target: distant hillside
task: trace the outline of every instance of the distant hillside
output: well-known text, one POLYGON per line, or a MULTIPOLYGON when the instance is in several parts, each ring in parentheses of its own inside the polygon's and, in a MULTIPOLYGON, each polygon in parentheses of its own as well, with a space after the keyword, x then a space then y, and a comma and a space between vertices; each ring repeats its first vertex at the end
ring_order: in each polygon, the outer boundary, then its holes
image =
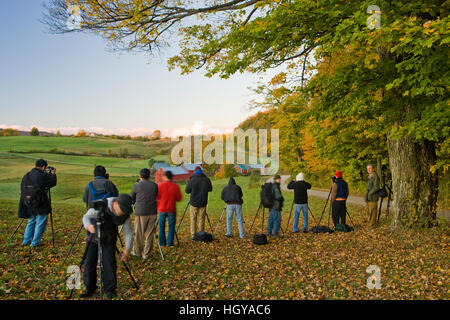
POLYGON ((34 137, 29 135, 25 136, 0 136, 0 152, 27 153, 47 153, 73 155, 85 155, 115 157, 126 158, 143 158, 148 159, 152 157, 163 155, 169 155, 174 143, 169 139, 164 139, 146 142, 131 140, 125 140, 102 137, 72 137, 64 136, 60 137, 52 136, 46 136, 34 137))
MULTIPOLYGON (((42 136, 55 136, 55 134, 50 132, 40 131, 39 130, 39 135, 42 136)), ((22 136, 30 136, 30 131, 24 131, 18 130, 18 131, 21 137, 22 136)), ((4 130, 5 129, 7 128, 0 128, 0 132, 4 130)))

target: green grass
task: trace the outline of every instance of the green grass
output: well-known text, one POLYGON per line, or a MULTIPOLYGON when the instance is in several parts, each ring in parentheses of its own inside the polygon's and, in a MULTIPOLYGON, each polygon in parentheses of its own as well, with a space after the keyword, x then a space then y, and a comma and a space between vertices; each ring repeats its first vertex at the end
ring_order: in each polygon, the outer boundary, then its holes
POLYGON ((11 137, 0 137, 0 152, 24 152, 28 153, 33 152, 70 153, 85 154, 89 152, 92 154, 106 155, 110 149, 112 155, 116 155, 126 148, 129 154, 142 156, 148 158, 152 155, 167 154, 173 144, 170 140, 160 140, 145 142, 129 140, 123 140, 101 137, 44 137, 22 136, 15 136, 11 137))
MULTIPOLYGON (((445 228, 435 228, 418 231, 409 229, 394 235, 385 229, 389 220, 383 215, 381 227, 373 230, 366 227, 364 211, 359 207, 348 205, 355 231, 347 234, 290 234, 282 239, 271 239, 268 246, 254 246, 248 233, 259 203, 259 188, 248 189, 249 177, 236 177, 244 192, 243 212, 247 237, 243 240, 238 239, 236 221, 233 228, 235 237, 231 239, 225 237, 225 218, 217 229, 217 241, 208 244, 194 243, 189 240, 189 218, 187 213, 179 229, 180 246, 164 249, 165 261, 161 260, 155 244, 150 261, 133 258, 129 262, 133 273, 140 285, 138 292, 133 288, 123 267, 119 263, 118 274, 118 294, 123 299, 375 299, 449 299, 448 271, 450 263, 448 255, 449 231, 445 228), (370 264, 380 265, 382 272, 382 290, 369 290, 365 285, 368 275, 365 271, 370 264)), ((61 265, 81 222, 81 217, 85 210, 81 197, 85 186, 92 178, 94 164, 105 164, 120 192, 129 193, 139 171, 146 164, 146 160, 31 153, 27 154, 0 154, 0 299, 65 299, 70 291, 64 286, 67 278, 66 270, 69 265, 78 264, 84 247, 83 240, 79 240, 66 265, 61 265), (50 228, 48 228, 43 241, 44 246, 33 251, 20 245, 24 229, 23 225, 14 239, 9 238, 19 221, 17 214, 20 179, 34 164, 34 157, 50 158, 49 164, 57 167, 58 185, 52 189, 56 247, 52 249, 50 228)), ((215 229, 224 206, 219 194, 229 179, 213 180, 213 192, 209 195, 208 215, 215 229)), ((322 199, 310 198, 310 206, 315 219, 319 219, 324 203, 322 199)), ((286 228, 293 194, 285 192, 286 203, 282 215, 282 227, 286 228)), ((188 199, 184 193, 183 200, 177 206, 179 224, 188 199)), ((260 215, 251 233, 260 232, 262 215, 260 215)), ((328 224, 327 209, 321 224, 328 224)), ((310 227, 316 224, 310 215, 310 227)), ((267 209, 263 221, 267 225, 267 209)), ((185 182, 179 185, 184 192, 185 182)))

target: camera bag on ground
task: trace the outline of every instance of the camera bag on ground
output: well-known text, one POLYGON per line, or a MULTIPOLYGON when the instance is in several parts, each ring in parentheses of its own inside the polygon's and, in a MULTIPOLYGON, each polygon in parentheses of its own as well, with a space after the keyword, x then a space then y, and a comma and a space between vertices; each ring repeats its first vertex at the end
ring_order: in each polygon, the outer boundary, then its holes
POLYGON ((44 195, 44 191, 31 179, 31 175, 29 171, 24 177, 22 186, 21 191, 22 198, 25 205, 30 208, 37 208, 43 203, 45 198, 44 195))
POLYGON ((262 185, 262 189, 260 195, 262 205, 263 203, 264 208, 272 208, 274 205, 274 199, 272 189, 272 183, 264 183, 266 184, 262 185))
POLYGON ((332 233, 333 231, 332 229, 327 226, 316 226, 311 229, 312 232, 317 234, 318 233, 332 233))
POLYGON ((203 242, 211 242, 213 241, 213 237, 212 234, 202 231, 195 233, 193 240, 203 242))
POLYGON ((263 245, 268 244, 267 236, 264 234, 255 234, 253 237, 253 243, 256 245, 263 245))
POLYGON ((335 228, 334 229, 335 231, 344 232, 350 232, 354 230, 354 228, 346 224, 337 224, 335 228))

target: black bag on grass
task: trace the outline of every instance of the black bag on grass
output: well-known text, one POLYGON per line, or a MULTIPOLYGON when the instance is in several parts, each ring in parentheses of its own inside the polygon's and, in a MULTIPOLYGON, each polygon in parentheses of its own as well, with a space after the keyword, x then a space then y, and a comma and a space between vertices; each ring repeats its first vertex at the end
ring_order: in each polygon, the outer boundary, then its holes
POLYGON ((253 243, 256 245, 263 245, 268 244, 267 236, 264 234, 255 234, 253 237, 253 243))
POLYGON ((213 241, 213 237, 212 234, 202 231, 195 233, 193 240, 203 242, 211 242, 213 241))
POLYGON ((314 233, 332 233, 333 231, 332 229, 327 226, 317 226, 313 227, 311 231, 314 233))

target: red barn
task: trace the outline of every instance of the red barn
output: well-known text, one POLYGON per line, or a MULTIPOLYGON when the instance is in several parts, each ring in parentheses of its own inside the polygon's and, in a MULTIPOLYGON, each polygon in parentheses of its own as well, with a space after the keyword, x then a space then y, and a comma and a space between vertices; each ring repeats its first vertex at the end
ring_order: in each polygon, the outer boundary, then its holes
POLYGON ((163 178, 165 170, 166 171, 171 171, 173 175, 172 181, 176 182, 180 182, 189 180, 189 179, 192 174, 182 166, 169 166, 167 167, 161 167, 156 171, 155 176, 155 182, 159 184, 163 182, 163 178))

